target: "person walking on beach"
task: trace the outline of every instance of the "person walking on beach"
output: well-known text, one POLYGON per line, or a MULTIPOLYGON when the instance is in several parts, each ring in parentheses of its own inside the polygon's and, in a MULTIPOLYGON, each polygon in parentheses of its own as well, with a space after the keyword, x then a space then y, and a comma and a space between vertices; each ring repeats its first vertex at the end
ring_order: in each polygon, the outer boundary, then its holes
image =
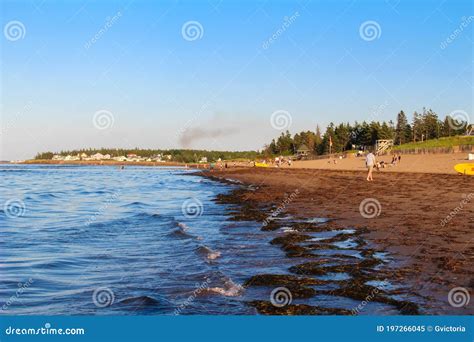
POLYGON ((373 181, 372 175, 373 169, 376 163, 375 155, 371 152, 370 151, 366 157, 366 165, 368 169, 367 181, 373 181))

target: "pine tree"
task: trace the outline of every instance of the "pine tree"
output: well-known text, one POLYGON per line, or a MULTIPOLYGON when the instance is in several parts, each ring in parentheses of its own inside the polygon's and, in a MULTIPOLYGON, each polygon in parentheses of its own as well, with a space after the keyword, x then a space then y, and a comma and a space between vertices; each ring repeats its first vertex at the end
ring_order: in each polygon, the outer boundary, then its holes
POLYGON ((407 142, 406 129, 408 125, 408 121, 406 116, 403 110, 398 113, 397 118, 397 122, 395 130, 395 144, 401 145, 407 142))

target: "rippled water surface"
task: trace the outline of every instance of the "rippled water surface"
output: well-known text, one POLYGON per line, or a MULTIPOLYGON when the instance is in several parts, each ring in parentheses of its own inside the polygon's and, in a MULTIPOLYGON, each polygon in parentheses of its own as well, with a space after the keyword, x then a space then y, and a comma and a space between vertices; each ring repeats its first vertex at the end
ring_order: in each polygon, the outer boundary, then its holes
POLYGON ((248 258, 271 259, 278 250, 267 246, 267 252, 258 251, 263 242, 254 222, 234 224, 226 221, 225 206, 216 204, 212 201, 217 194, 229 191, 231 187, 190 175, 191 170, 145 167, 127 167, 123 170, 107 166, 42 166, 4 165, 0 167, 1 185, 1 203, 6 203, 1 214, 0 247, 0 301, 4 307, 2 313, 13 314, 136 314, 249 313, 254 311, 242 302, 241 290, 238 285, 248 278, 250 266, 243 266, 248 258))

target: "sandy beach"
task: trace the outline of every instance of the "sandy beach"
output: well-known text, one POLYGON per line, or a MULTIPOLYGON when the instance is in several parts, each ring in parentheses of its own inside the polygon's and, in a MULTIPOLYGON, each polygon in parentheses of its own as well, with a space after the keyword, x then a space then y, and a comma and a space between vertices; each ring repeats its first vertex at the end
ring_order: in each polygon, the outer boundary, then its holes
MULTIPOLYGON (((244 190, 235 201, 257 206, 265 211, 263 217, 277 210, 279 216, 290 215, 300 218, 330 218, 329 229, 355 228, 370 246, 390 254, 393 261, 379 270, 392 281, 408 286, 410 292, 425 299, 426 303, 420 312, 431 314, 474 314, 474 307, 472 303, 466 307, 456 308, 448 304, 448 292, 455 287, 473 288, 472 263, 474 259, 474 177, 452 174, 446 160, 455 163, 460 156, 442 155, 429 157, 430 163, 422 156, 402 156, 402 165, 392 168, 396 173, 381 171, 374 174, 374 182, 366 183, 365 172, 332 170, 300 169, 306 165, 325 167, 324 161, 297 162, 294 169, 259 168, 231 169, 207 173, 208 177, 216 179, 230 179, 253 185, 250 190, 244 190), (429 169, 436 173, 410 173, 405 170, 429 169)), ((348 159, 329 167, 337 169, 350 168, 363 163, 361 159, 348 159)), ((291 235, 285 243, 305 240, 304 231, 300 229, 296 235, 291 235)), ((352 298, 363 299, 364 287, 360 293, 352 298)))
MULTIPOLYGON (((467 153, 451 153, 447 154, 405 154, 401 156, 401 162, 394 166, 389 165, 380 172, 401 172, 424 173, 432 173, 455 174, 454 165, 461 163, 467 163, 467 153)), ((365 157, 351 157, 353 158, 333 159, 325 159, 302 161, 295 161, 290 168, 308 168, 315 169, 342 170, 365 171, 365 157), (334 162, 336 159, 336 165, 334 162)), ((389 164, 391 163, 391 155, 377 157, 377 161, 383 161, 389 164)), ((286 164, 285 168, 289 168, 286 164)))

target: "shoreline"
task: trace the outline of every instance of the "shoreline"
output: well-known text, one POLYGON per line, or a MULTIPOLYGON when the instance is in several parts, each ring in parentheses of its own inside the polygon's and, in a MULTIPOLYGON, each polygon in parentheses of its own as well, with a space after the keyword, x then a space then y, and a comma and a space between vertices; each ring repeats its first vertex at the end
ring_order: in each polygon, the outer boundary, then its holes
MULTIPOLYGON (((273 213, 307 219, 316 218, 329 218, 328 227, 332 229, 354 228, 370 247, 390 254, 394 268, 390 270, 390 276, 395 283, 407 285, 410 293, 426 300, 426 305, 421 307, 422 314, 474 314, 473 306, 455 308, 448 303, 448 293, 452 288, 461 287, 472 290, 474 282, 469 266, 474 259, 474 233, 471 228, 474 224, 474 192, 472 178, 445 174, 398 173, 376 173, 374 182, 366 183, 364 172, 305 169, 260 169, 251 168, 197 173, 218 181, 240 182, 247 187, 238 197, 226 199, 233 203, 239 203, 249 213, 249 203, 253 203, 258 210, 252 214, 252 219, 262 222, 273 213), (375 199, 363 210, 370 218, 362 216, 360 207, 365 199, 375 199), (293 197, 296 189, 299 195, 293 197), (455 215, 449 216, 455 210, 455 215)), ((307 235, 303 230, 288 238, 299 240, 307 235)), ((263 303, 260 309, 269 309, 263 303)), ((291 248, 301 248, 291 243, 291 248)), ((267 227, 261 229, 271 229, 272 223, 267 227)), ((358 299, 364 291, 363 287, 358 299)), ((387 273, 382 269, 381 274, 387 273)))
POLYGON ((209 164, 193 163, 167 162, 123 162, 112 160, 83 161, 67 161, 45 160, 26 160, 28 161, 16 162, 7 162, 3 164, 16 165, 68 165, 101 166, 147 166, 180 167, 184 167, 188 166, 189 168, 204 169, 208 168, 209 164))

